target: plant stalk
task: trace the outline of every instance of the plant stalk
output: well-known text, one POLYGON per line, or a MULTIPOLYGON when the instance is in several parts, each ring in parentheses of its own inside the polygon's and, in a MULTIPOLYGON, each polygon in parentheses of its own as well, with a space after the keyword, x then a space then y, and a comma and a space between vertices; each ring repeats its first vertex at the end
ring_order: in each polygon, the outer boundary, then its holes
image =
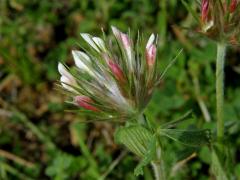
POLYGON ((158 147, 156 154, 157 152, 157 161, 153 161, 151 164, 154 172, 155 180, 166 180, 166 178, 164 164, 163 160, 161 156, 162 156, 162 153, 160 147, 158 147))
MULTIPOLYGON (((158 144, 156 148, 156 160, 152 161, 151 163, 153 170, 155 178, 155 180, 166 180, 166 176, 164 164, 164 161, 162 157, 163 157, 163 153, 161 147, 161 142, 158 138, 158 144)), ((149 127, 152 128, 152 126, 150 122, 148 120, 144 115, 145 114, 141 114, 138 118, 138 123, 149 127)))
POLYGON ((224 133, 224 112, 223 108, 224 102, 224 68, 226 49, 226 44, 222 43, 218 43, 217 46, 217 50, 216 69, 216 104, 217 122, 217 137, 220 144, 222 144, 223 137, 224 133))

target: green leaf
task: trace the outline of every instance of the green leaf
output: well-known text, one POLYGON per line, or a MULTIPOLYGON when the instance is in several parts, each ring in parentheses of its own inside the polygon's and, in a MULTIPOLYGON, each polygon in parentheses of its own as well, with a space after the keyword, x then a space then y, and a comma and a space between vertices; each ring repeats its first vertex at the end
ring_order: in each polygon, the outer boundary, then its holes
POLYGON ((153 139, 153 135, 150 131, 143 127, 139 125, 131 125, 133 126, 126 127, 122 127, 118 129, 117 130, 115 133, 115 141, 118 143, 124 144, 130 151, 134 153, 140 157, 144 157, 144 156, 147 152, 148 147, 148 143, 153 139))
POLYGON ((134 174, 135 176, 142 175, 143 175, 143 168, 147 165, 155 158, 156 151, 156 147, 157 139, 155 135, 149 143, 148 148, 146 153, 141 161, 134 170, 134 174))
POLYGON ((203 130, 186 130, 168 129, 159 129, 158 132, 160 135, 165 136, 173 140, 181 143, 185 145, 192 146, 196 146, 209 145, 211 141, 211 134, 210 130, 207 129, 203 130))
POLYGON ((188 117, 192 114, 192 110, 189 110, 189 111, 184 114, 184 115, 177 119, 169 122, 162 125, 160 126, 163 127, 164 129, 167 128, 165 129, 171 128, 176 126, 182 122, 190 119, 188 117))

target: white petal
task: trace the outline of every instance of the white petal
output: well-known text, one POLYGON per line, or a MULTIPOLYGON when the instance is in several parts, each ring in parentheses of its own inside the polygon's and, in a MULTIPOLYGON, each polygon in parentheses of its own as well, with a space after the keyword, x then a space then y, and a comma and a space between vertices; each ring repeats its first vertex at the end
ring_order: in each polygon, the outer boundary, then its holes
POLYGON ((98 48, 94 42, 89 34, 85 33, 82 33, 80 34, 84 40, 98 52, 100 52, 98 48))
POLYGON ((206 32, 215 24, 213 23, 215 22, 211 21, 207 23, 203 26, 203 31, 206 32))
POLYGON ((121 40, 123 44, 126 49, 130 47, 131 45, 131 41, 128 35, 124 33, 120 33, 121 39, 121 40))
POLYGON ((146 48, 146 49, 150 49, 149 48, 151 45, 151 43, 152 45, 155 39, 155 35, 153 34, 152 33, 147 43, 146 48))
POLYGON ((94 37, 92 38, 95 43, 96 45, 97 43, 97 45, 101 50, 106 51, 106 48, 104 42, 101 38, 97 37, 94 37))
POLYGON ((72 76, 67 70, 63 64, 59 62, 58 65, 58 69, 59 73, 63 76, 65 76, 71 79, 72 77, 72 76))
POLYGON ((70 86, 74 86, 75 84, 75 80, 73 81, 67 77, 65 76, 61 76, 60 80, 63 87, 68 90, 73 92, 77 92, 70 86))
POLYGON ((72 53, 76 66, 80 69, 85 70, 89 70, 89 69, 86 64, 90 62, 90 59, 88 55, 83 52, 75 50, 73 50, 72 53))
POLYGON ((61 75, 64 75, 65 74, 67 70, 66 69, 63 65, 63 64, 59 62, 58 65, 58 70, 61 75))
POLYGON ((118 87, 115 83, 116 82, 111 82, 107 83, 106 81, 105 85, 108 89, 110 91, 109 98, 110 96, 112 100, 116 102, 116 106, 120 106, 118 107, 121 108, 125 110, 130 111, 128 110, 132 108, 131 107, 124 97, 122 95, 118 87))
POLYGON ((121 33, 116 27, 112 26, 111 26, 113 34, 115 35, 115 37, 119 38, 121 33))

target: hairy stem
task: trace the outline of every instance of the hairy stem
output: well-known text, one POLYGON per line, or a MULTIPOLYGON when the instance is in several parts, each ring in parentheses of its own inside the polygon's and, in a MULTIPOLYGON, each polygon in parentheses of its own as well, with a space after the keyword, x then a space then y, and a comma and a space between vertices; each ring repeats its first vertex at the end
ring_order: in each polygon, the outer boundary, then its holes
POLYGON ((162 153, 160 147, 158 147, 157 152, 157 161, 153 161, 151 164, 154 172, 155 180, 166 180, 166 178, 164 164, 163 160, 161 156, 162 156, 162 153))
POLYGON ((218 43, 217 46, 217 50, 216 69, 216 104, 217 122, 217 137, 219 142, 221 143, 223 138, 224 132, 224 113, 223 109, 224 101, 224 65, 226 50, 226 45, 223 43, 218 43))
MULTIPOLYGON (((156 159, 153 161, 151 163, 153 170, 155 178, 155 180, 166 180, 166 176, 164 164, 164 161, 162 157, 163 157, 163 153, 161 147, 161 143, 160 139, 158 139, 158 143, 156 149, 156 159)), ((138 123, 149 127, 152 128, 152 126, 151 124, 145 116, 144 114, 143 114, 138 117, 138 123)))

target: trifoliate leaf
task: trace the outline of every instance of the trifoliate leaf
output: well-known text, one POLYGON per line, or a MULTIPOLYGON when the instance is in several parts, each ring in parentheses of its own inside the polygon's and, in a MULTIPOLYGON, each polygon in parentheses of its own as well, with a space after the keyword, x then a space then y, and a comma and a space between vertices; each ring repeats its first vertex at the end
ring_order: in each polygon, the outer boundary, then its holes
POLYGON ((159 129, 158 131, 159 135, 168 137, 169 138, 175 141, 177 141, 185 145, 192 146, 196 146, 209 145, 211 141, 211 134, 210 130, 207 129, 203 130, 186 130, 168 129, 159 129))
POLYGON ((153 136, 153 135, 150 131, 143 127, 139 125, 133 125, 135 126, 123 127, 119 128, 115 133, 115 139, 117 143, 120 143, 125 145, 130 151, 134 153, 140 157, 144 157, 144 156, 147 152, 149 142, 152 140, 153 136))
POLYGON ((148 146, 147 151, 142 160, 141 161, 134 170, 134 174, 135 176, 142 175, 143 175, 143 168, 147 165, 153 160, 154 160, 156 152, 156 146, 157 140, 156 136, 154 136, 151 141, 150 141, 148 146))

